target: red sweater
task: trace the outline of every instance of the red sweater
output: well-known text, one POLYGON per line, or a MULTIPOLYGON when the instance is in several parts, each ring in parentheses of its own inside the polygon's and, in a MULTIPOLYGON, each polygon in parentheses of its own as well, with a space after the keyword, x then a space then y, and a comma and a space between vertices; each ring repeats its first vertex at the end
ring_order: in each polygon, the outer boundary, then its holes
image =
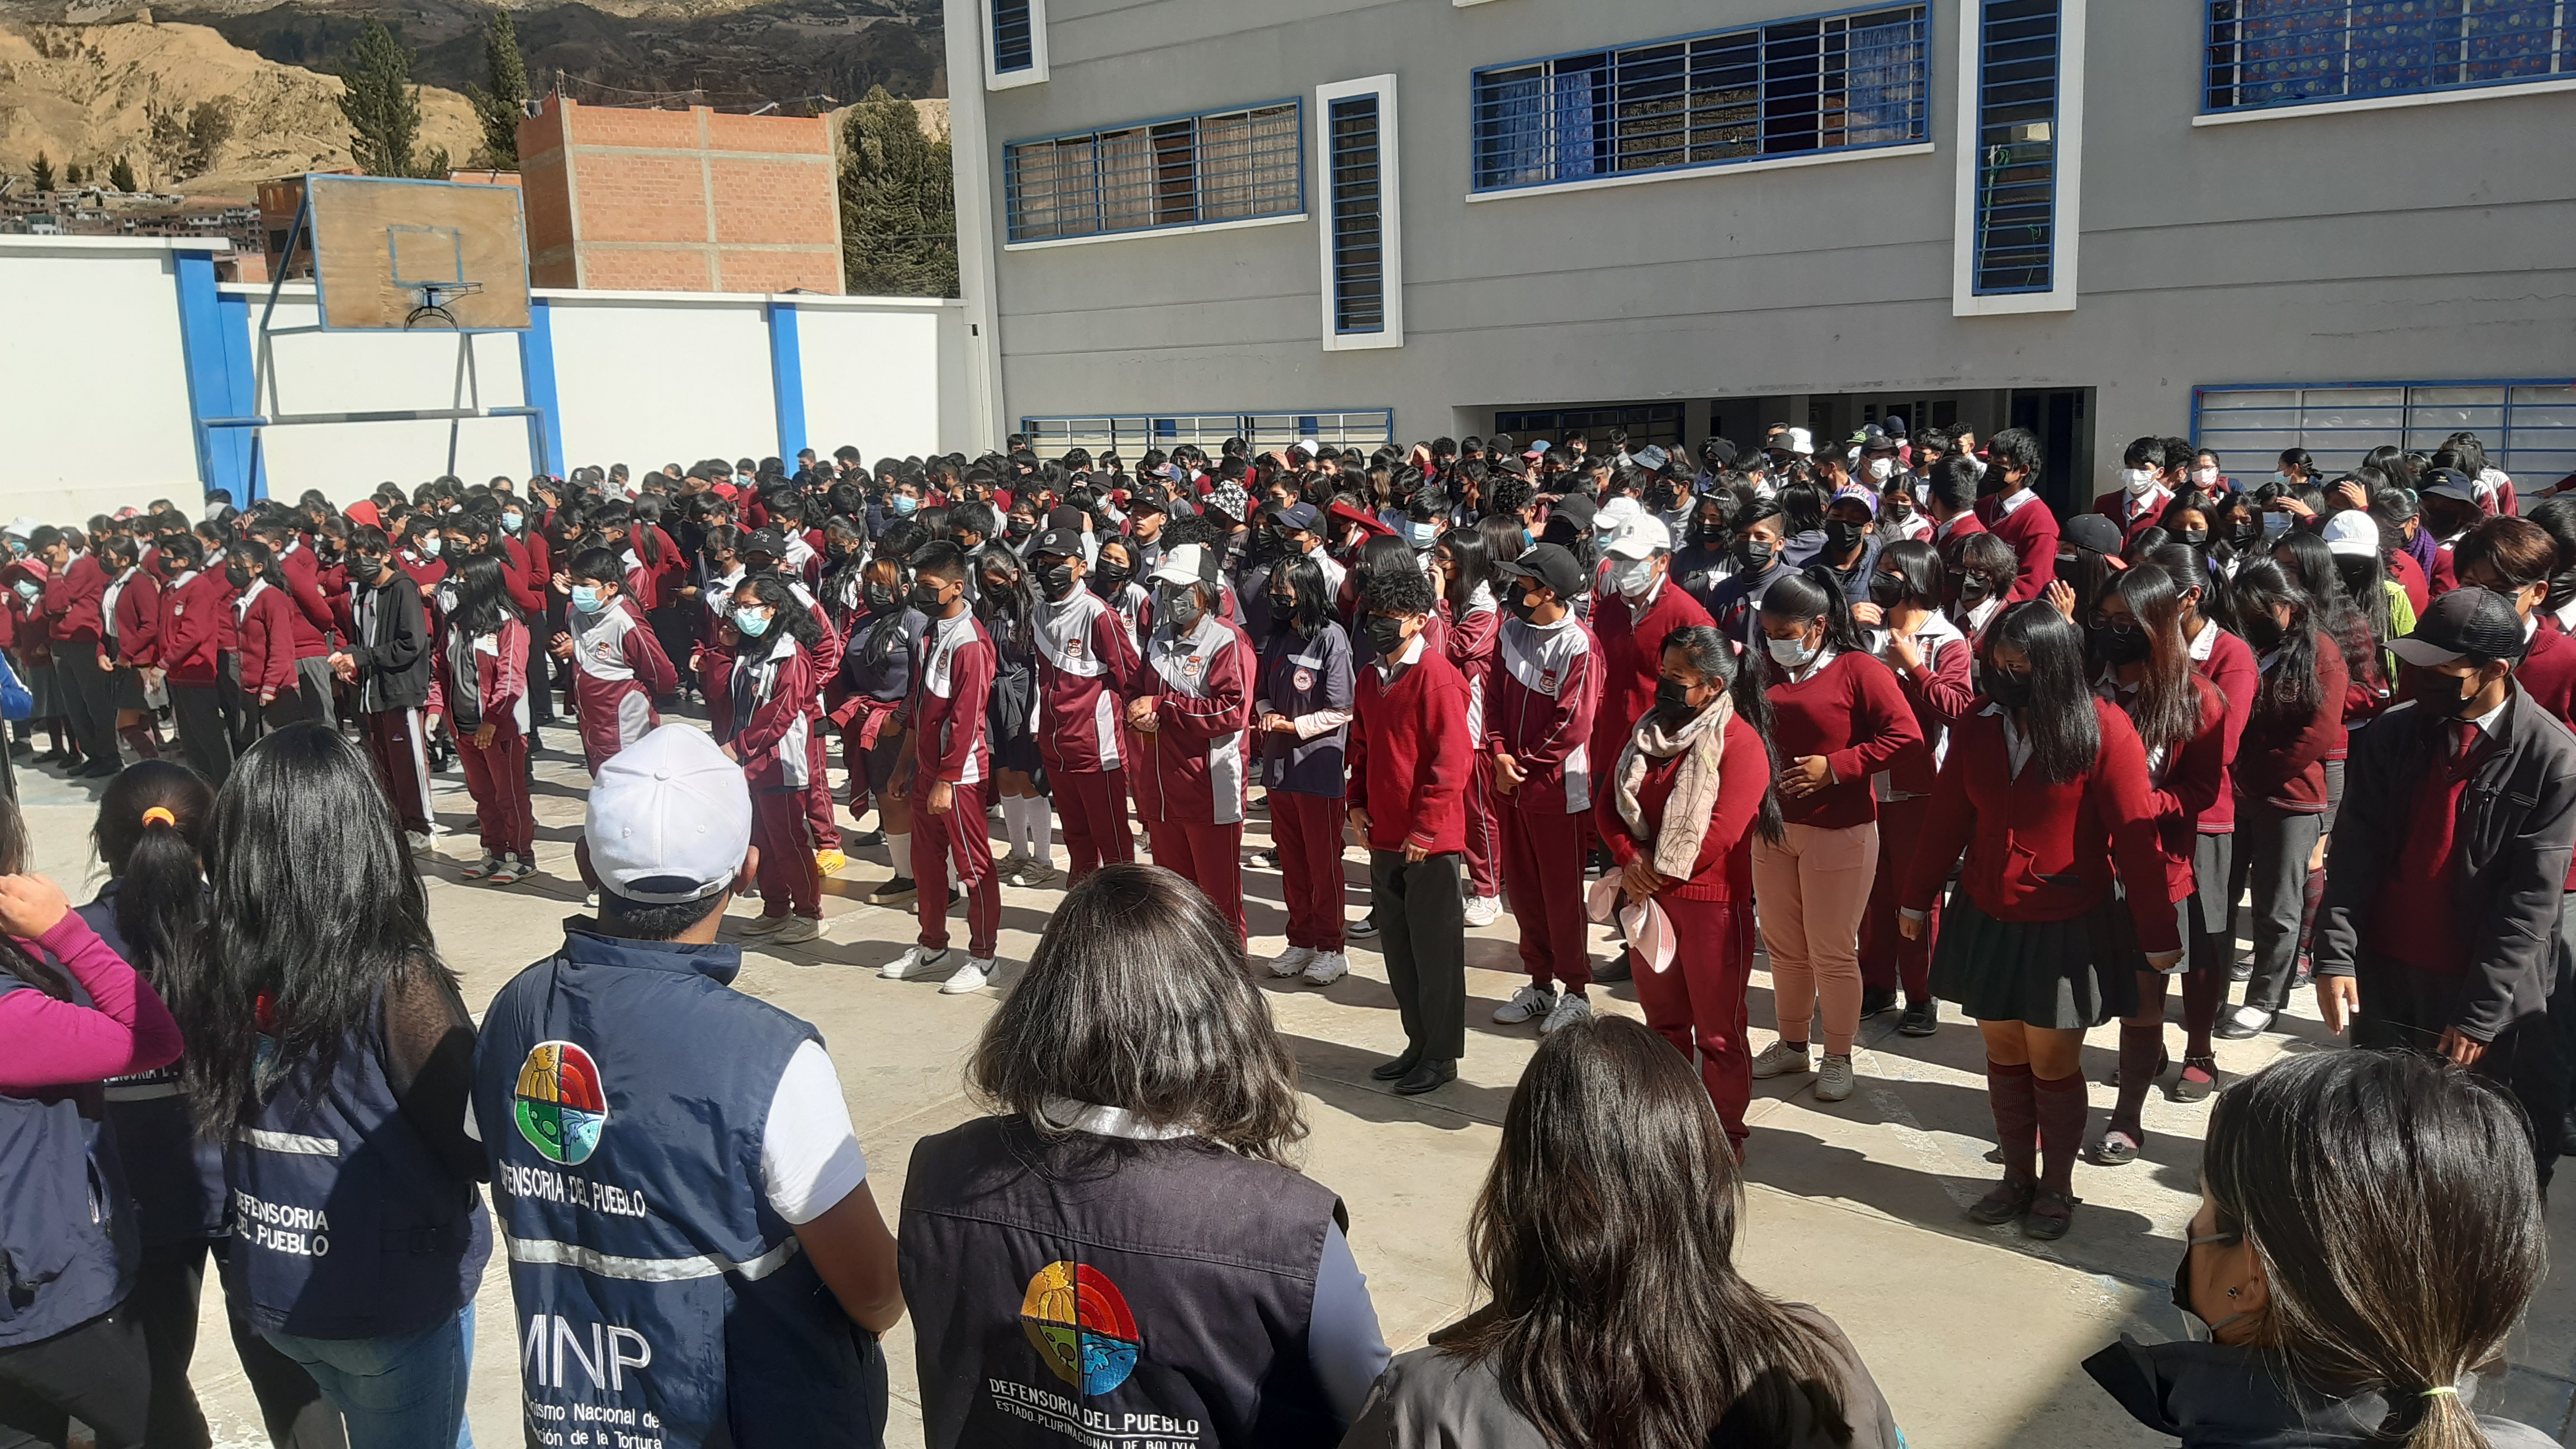
POLYGON ((2288 813, 2317 814, 2326 809, 2325 759, 2343 741, 2342 719, 2349 673, 2337 644, 2323 633, 2315 634, 2316 674, 2324 700, 2318 709, 2302 719, 2266 718, 2249 713, 2233 765, 2237 792, 2288 813))
POLYGON ((2073 920, 2098 907, 2113 887, 2115 866, 2144 951, 2169 952, 2180 945, 2150 798, 2144 749, 2124 713, 2108 701, 2094 700, 2101 746, 2091 771, 2069 782, 2049 782, 2034 760, 2012 778, 2001 711, 1990 706, 1955 727, 1921 840, 1898 902, 1905 910, 1926 911, 1937 897, 1953 861, 1961 861, 1960 886, 1979 907, 1996 920, 2026 922, 2073 920))
POLYGON ((1793 683, 1775 661, 1765 660, 1773 719, 1772 746, 1783 770, 1800 757, 1825 756, 1833 781, 1802 798, 1780 800, 1786 822, 1829 830, 1871 823, 1878 815, 1871 776, 1886 768, 1908 747, 1921 744, 1922 735, 1911 707, 1891 670, 1871 655, 1847 652, 1835 655, 1803 681, 1793 683))
POLYGON ((1973 646, 1951 621, 1937 615, 1938 624, 1928 624, 1916 638, 1917 654, 1928 656, 1923 677, 1888 664, 1917 724, 1918 738, 1893 756, 1886 771, 1890 790, 1905 795, 1929 795, 1937 774, 1932 747, 1941 734, 1968 712, 1976 696, 1970 681, 1973 646))
POLYGON ((2253 652, 2243 639, 2205 620, 2205 627, 2217 630, 2208 660, 2194 660, 2195 670, 2218 687, 2229 705, 2225 732, 2222 787, 2214 800, 2203 813, 2197 827, 2200 833, 2233 833, 2234 802, 2237 791, 2233 777, 2258 680, 2253 652))
POLYGON ((1591 729, 1591 754, 1596 769, 1607 770, 1624 747, 1635 724, 1653 704, 1665 638, 1677 629, 1713 624, 1707 610, 1674 580, 1663 580, 1641 615, 1627 599, 1611 590, 1596 597, 1589 624, 1601 648, 1602 686, 1591 729))
POLYGON ((1367 847, 1377 851, 1398 851, 1416 844, 1432 855, 1465 851, 1464 793, 1470 773, 1473 741, 1459 725, 1466 711, 1468 685, 1457 669, 1425 640, 1412 663, 1389 684, 1375 662, 1360 666, 1355 691, 1356 727, 1349 732, 1347 808, 1368 811, 1367 847))
POLYGON ((138 568, 119 592, 114 615, 118 659, 139 668, 150 667, 157 663, 157 650, 161 612, 161 582, 148 571, 138 568))
MULTIPOLYGON (((1669 888, 1680 899, 1751 901, 1750 859, 1753 831, 1765 787, 1771 776, 1770 760, 1759 734, 1740 717, 1731 717, 1726 727, 1719 787, 1691 876, 1669 888)), ((1607 850, 1622 868, 1640 853, 1652 858, 1654 837, 1661 829, 1683 754, 1663 760, 1648 759, 1645 777, 1638 789, 1638 801, 1647 836, 1641 840, 1630 831, 1616 804, 1616 779, 1606 780, 1596 812, 1598 831, 1607 850)), ((1615 757, 1605 763, 1605 771, 1616 771, 1615 757)))
POLYGON ((297 686, 295 634, 297 611, 287 593, 255 577, 248 589, 233 599, 228 607, 235 616, 240 647, 239 682, 244 695, 261 702, 278 695, 293 692, 297 686))
MULTIPOLYGON (((321 565, 310 547, 299 543, 276 561, 287 586, 287 592, 296 610, 294 635, 296 658, 320 657, 327 653, 326 635, 336 625, 331 593, 327 593, 321 565)), ((345 594, 345 581, 338 590, 345 594)))
POLYGON ((2001 507, 2001 495, 1979 499, 1975 506, 1976 516, 1988 530, 2013 548, 2019 561, 2018 575, 2007 602, 2017 603, 2036 598, 2056 576, 2056 552, 2060 535, 2059 524, 2043 500, 2034 496, 2007 514, 2001 507))
POLYGON ((2416 614, 2420 616, 2429 606, 2430 594, 2428 581, 2420 564, 2402 548, 2387 551, 2383 556, 2387 578, 2399 583, 2416 614))
MULTIPOLYGON (((2158 844, 2165 863, 2166 886, 2170 899, 2179 900, 2190 894, 2195 886, 2194 860, 2198 822, 2215 796, 2222 792, 2226 775, 2224 755, 2228 708, 2224 695, 2208 681, 2194 674, 2191 678, 2200 709, 2196 731, 2171 753, 2160 771, 2150 767, 2148 800, 2156 820, 2158 844)), ((2125 710, 2129 700, 2119 700, 2125 710)))
POLYGON ((223 645, 224 626, 231 622, 230 590, 219 570, 198 569, 164 592, 157 648, 159 667, 166 671, 169 683, 210 687, 218 682, 218 654, 223 645))

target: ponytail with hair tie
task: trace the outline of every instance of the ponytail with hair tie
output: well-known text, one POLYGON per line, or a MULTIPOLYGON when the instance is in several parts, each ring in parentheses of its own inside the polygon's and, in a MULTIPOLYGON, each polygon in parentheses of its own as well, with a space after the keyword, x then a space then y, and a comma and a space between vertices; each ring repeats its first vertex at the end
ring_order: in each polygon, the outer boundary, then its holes
POLYGON ((147 828, 155 824, 159 824, 176 828, 178 823, 176 815, 167 807, 155 806, 144 811, 140 817, 142 825, 147 828))

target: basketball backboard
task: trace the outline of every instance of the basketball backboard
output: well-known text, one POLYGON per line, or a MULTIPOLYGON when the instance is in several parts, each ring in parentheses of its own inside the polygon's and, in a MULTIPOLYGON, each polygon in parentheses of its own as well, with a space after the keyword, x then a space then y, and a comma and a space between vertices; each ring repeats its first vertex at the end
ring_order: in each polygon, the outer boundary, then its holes
POLYGON ((304 178, 304 220, 318 293, 320 326, 325 330, 397 330, 430 327, 468 332, 528 329, 530 298, 522 197, 516 187, 313 173, 304 178))

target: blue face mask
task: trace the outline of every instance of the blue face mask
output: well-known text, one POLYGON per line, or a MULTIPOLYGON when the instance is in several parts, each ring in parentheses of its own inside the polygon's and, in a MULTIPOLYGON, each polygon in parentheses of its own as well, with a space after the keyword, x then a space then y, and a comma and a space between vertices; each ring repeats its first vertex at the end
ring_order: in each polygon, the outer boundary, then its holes
POLYGON ((603 610, 606 602, 597 586, 583 584, 573 586, 570 595, 572 605, 579 612, 585 614, 596 614, 603 610))
POLYGON ((915 512, 919 505, 919 499, 906 495, 897 495, 891 499, 892 510, 898 516, 908 516, 915 512))
POLYGON ((435 558, 441 555, 443 547, 443 537, 438 535, 430 535, 420 541, 419 550, 424 558, 435 558))
POLYGON ((506 512, 501 517, 502 526, 506 532, 516 534, 524 530, 525 518, 522 513, 506 512))
POLYGON ((1415 549, 1428 549, 1436 543, 1440 533, 1439 522, 1434 521, 1413 521, 1409 523, 1410 541, 1415 549))
POLYGON ((734 622, 739 632, 745 636, 755 638, 764 635, 771 622, 770 614, 756 613, 748 608, 738 608, 734 615, 734 622))

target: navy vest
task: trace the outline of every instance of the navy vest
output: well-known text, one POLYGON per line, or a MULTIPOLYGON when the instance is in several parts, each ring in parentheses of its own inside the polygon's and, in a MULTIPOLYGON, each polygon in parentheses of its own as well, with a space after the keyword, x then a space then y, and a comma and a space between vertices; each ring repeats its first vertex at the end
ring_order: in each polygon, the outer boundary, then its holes
MULTIPOLYGON (((123 1171, 99 1084, 83 1083, 46 1089, 26 1096, 0 1094, 0 1348, 16 1347, 54 1336, 111 1310, 130 1293, 141 1256, 123 1171)), ((36 989, 0 965, 0 994, 36 989)), ((85 1006, 91 1002, 75 981, 73 999, 85 1006)))
MULTIPOLYGON (((148 1247, 223 1237, 227 1196, 222 1147, 196 1133, 180 1083, 182 1062, 176 1061, 156 1071, 112 1079, 104 1085, 106 1109, 131 1190, 140 1242, 148 1247)), ((95 901, 76 912, 121 959, 133 961, 115 921, 116 881, 111 880, 95 901)))
POLYGON ((370 1026, 346 1039, 330 1078, 319 1081, 310 1061, 298 1065, 268 1091, 256 1112, 225 1147, 234 1240, 222 1274, 229 1302, 256 1328, 300 1337, 345 1340, 417 1335, 456 1315, 478 1286, 490 1253, 489 1229, 476 1185, 455 1175, 399 1109, 384 1068, 381 1003, 370 1026))
POLYGON ((903 1288, 915 1326, 925 1441, 933 1449, 1063 1449, 1068 1442, 1140 1449, 1336 1445, 1342 1433, 1311 1370, 1307 1340, 1318 1262, 1339 1202, 1328 1190, 1285 1168, 1239 1156, 1197 1138, 1142 1141, 1080 1135, 1048 1140, 1018 1118, 988 1117, 918 1142, 906 1180, 898 1248, 903 1288))
POLYGON ((554 1444, 565 1431, 607 1429, 678 1449, 700 1445, 876 1446, 883 1441, 884 1365, 875 1341, 849 1320, 766 1197, 760 1159, 769 1107, 791 1055, 818 1034, 805 1022, 728 986, 741 966, 737 946, 634 942, 599 935, 574 919, 560 955, 526 969, 499 992, 485 1018, 477 1048, 473 1108, 493 1169, 493 1197, 511 1267, 526 1420, 533 1439, 554 1444))

